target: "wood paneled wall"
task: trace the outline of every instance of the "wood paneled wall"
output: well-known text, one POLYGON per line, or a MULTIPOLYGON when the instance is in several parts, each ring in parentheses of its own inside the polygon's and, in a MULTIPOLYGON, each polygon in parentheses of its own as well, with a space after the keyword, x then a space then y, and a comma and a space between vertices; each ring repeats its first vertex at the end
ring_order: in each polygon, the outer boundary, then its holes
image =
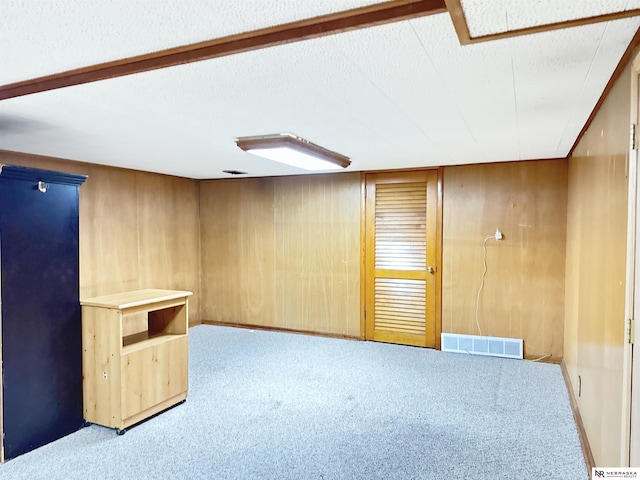
POLYGON ((476 300, 483 272, 483 240, 499 228, 505 236, 501 242, 490 239, 487 243, 487 272, 479 306, 479 322, 483 335, 524 338, 524 352, 527 357, 549 355, 559 359, 563 354, 564 278, 565 263, 567 160, 547 160, 449 167, 444 168, 442 296, 442 332, 478 334, 475 318, 476 300))
POLYGON ((200 219, 202 239, 202 320, 317 332, 325 334, 358 337, 360 333, 360 179, 358 172, 328 175, 202 181, 200 185, 200 219))
POLYGON ((567 248, 566 256, 565 351, 564 359, 596 464, 600 466, 620 465, 622 425, 623 368, 627 205, 628 180, 626 174, 629 139, 631 71, 627 68, 609 94, 591 125, 577 146, 569 163, 567 248))
POLYGON ((0 151, 0 164, 20 165, 89 175, 86 183, 80 187, 80 296, 88 297, 145 288, 177 289, 193 291, 195 295, 189 298, 190 323, 197 323, 200 319, 199 271, 200 265, 199 252, 198 181, 175 177, 4 151, 0 151))

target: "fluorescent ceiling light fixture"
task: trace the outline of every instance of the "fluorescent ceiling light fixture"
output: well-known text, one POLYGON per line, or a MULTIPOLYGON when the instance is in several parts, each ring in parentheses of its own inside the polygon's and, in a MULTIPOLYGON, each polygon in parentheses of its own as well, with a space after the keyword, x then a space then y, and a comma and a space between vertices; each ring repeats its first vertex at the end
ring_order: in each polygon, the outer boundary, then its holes
POLYGON ((270 135, 237 138, 236 143, 239 148, 249 153, 306 170, 333 170, 347 167, 352 163, 348 157, 324 148, 290 133, 282 133, 270 135))

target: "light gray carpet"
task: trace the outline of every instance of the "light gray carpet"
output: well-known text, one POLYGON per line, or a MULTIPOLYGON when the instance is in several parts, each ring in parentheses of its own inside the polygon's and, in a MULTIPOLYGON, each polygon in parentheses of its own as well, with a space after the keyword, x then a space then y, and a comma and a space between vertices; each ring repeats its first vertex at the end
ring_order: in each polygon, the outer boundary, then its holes
POLYGON ((544 479, 584 480, 588 477, 560 368, 556 365, 440 352, 420 348, 202 325, 190 330, 190 390, 187 402, 131 429, 119 438, 113 430, 93 425, 0 466, 0 477, 15 479, 171 479, 176 478, 233 479, 544 479))

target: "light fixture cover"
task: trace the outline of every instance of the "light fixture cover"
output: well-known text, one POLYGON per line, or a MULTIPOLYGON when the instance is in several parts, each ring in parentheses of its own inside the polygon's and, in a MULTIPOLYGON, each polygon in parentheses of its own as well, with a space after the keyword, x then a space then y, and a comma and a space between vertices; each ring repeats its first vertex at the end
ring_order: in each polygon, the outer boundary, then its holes
POLYGON ((325 170, 345 168, 351 164, 350 158, 322 147, 290 133, 281 133, 269 135, 237 138, 236 142, 237 146, 245 151, 265 158, 308 170, 325 170))

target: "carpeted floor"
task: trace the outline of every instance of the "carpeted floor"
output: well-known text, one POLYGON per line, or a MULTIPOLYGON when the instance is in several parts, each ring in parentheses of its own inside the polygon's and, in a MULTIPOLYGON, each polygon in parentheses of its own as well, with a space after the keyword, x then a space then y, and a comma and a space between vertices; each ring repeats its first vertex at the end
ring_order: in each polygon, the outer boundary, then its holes
POLYGON ((190 390, 187 402, 129 430, 118 438, 113 430, 93 425, 0 466, 0 478, 23 479, 320 479, 536 479, 587 480, 588 476, 561 372, 558 365, 448 353, 411 347, 202 325, 190 330, 190 390))

